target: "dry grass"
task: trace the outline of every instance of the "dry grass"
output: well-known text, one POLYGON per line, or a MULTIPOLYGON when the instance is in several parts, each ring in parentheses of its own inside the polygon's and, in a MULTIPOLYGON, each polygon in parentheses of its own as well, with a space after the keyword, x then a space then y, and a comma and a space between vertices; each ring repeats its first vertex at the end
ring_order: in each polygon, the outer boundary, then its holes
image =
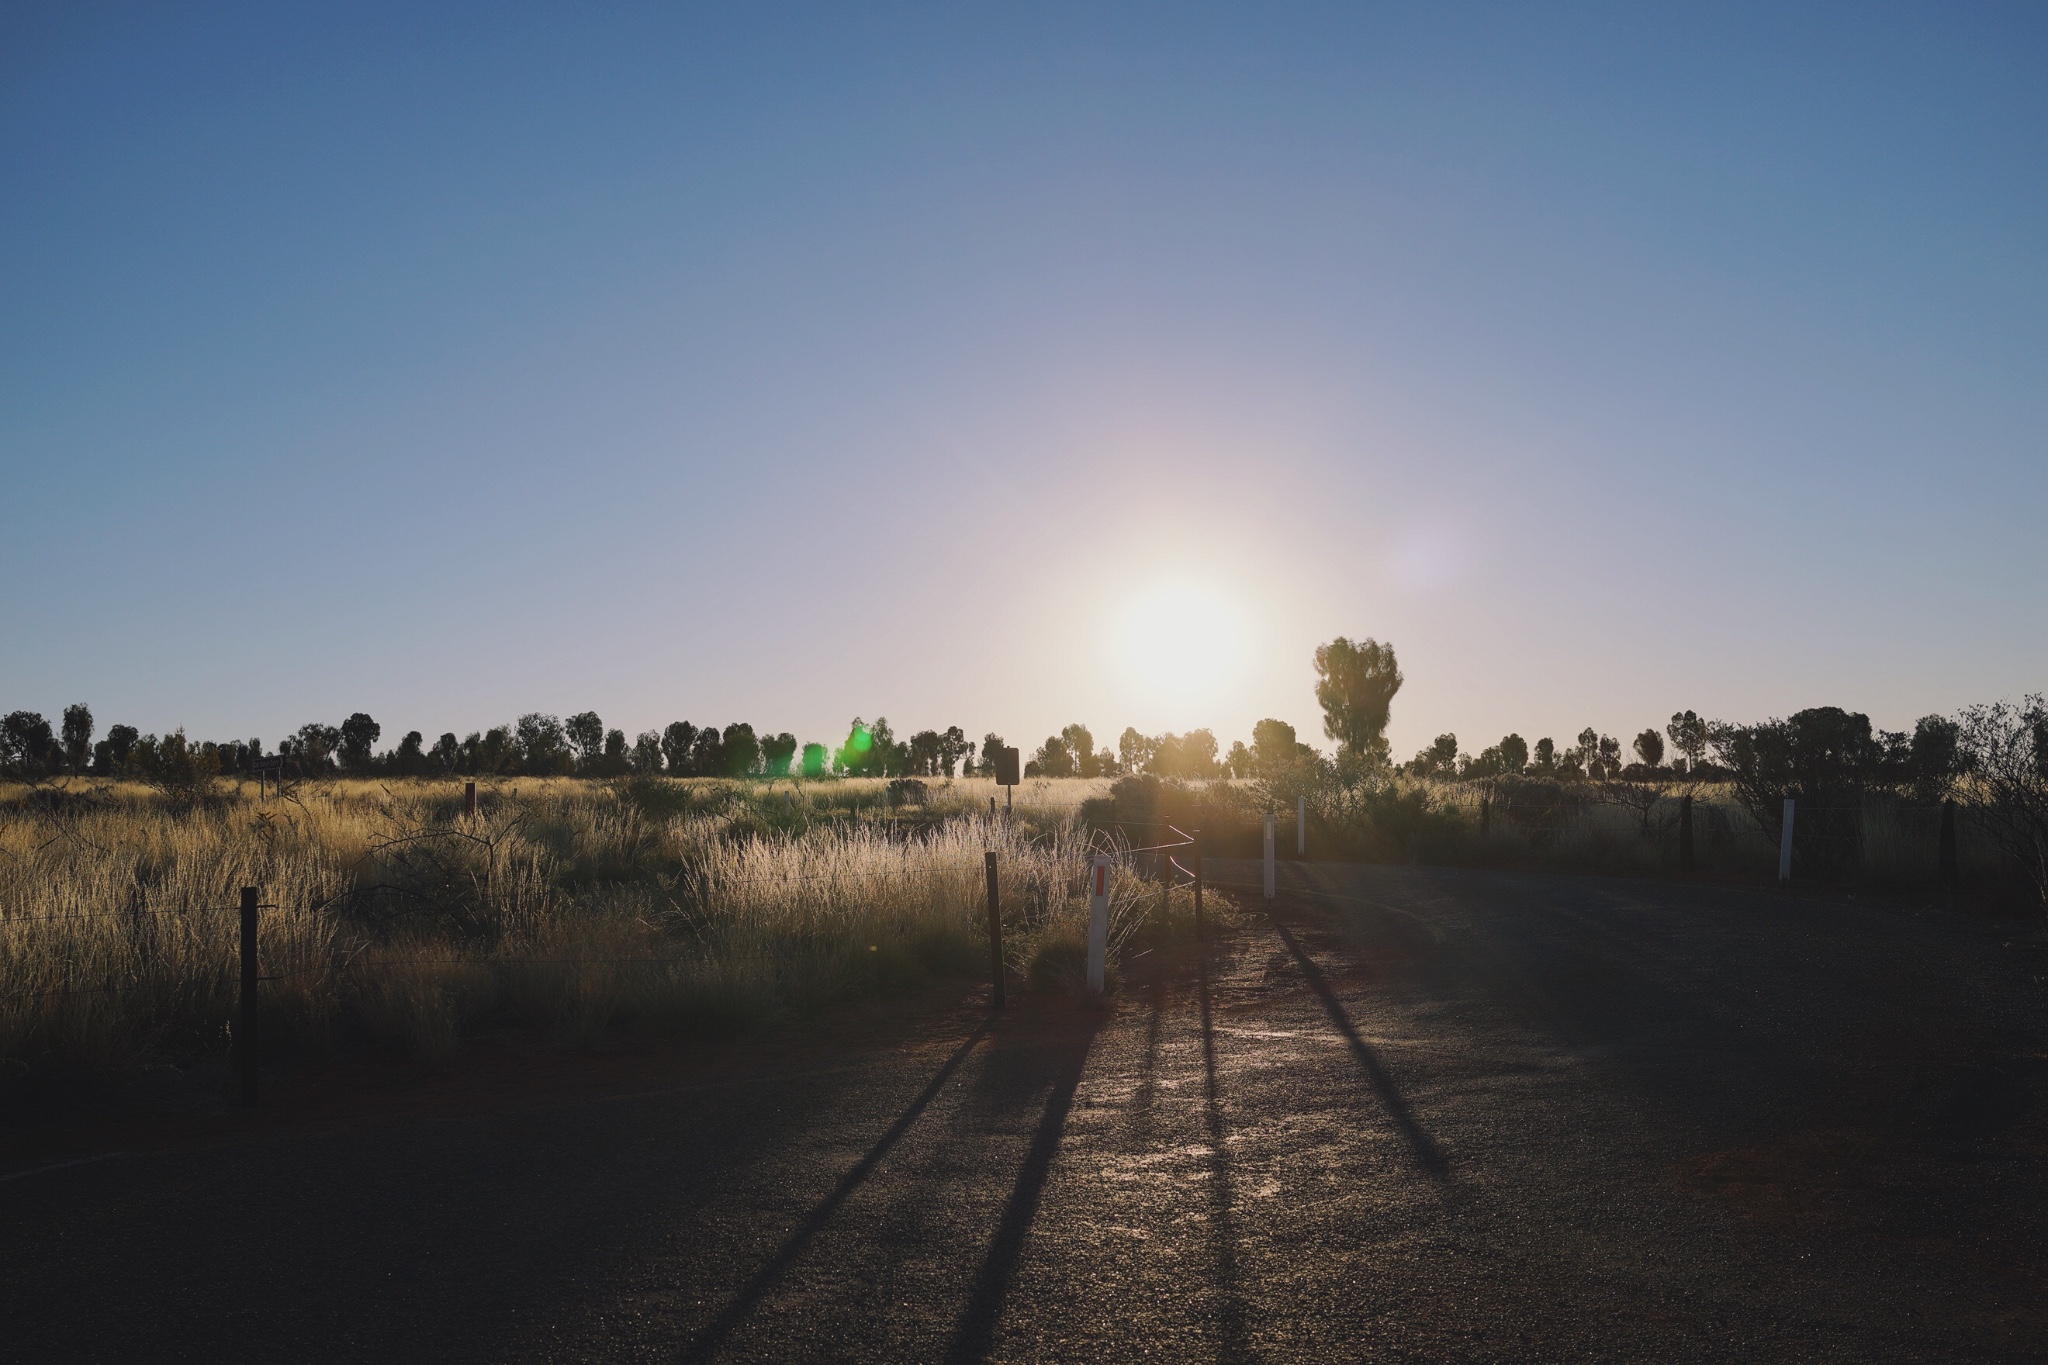
MULTIPOLYGON (((629 783, 518 780, 490 786, 475 819, 464 817, 459 782, 326 782, 265 803, 228 787, 184 806, 137 788, 97 786, 59 795, 0 792, 0 1063, 18 1072, 216 1061, 228 1050, 239 960, 238 887, 262 888, 263 1035, 280 1056, 364 1045, 431 1057, 497 1025, 543 1026, 570 1043, 628 1026, 719 1032, 802 1015, 835 1002, 985 970, 984 850, 999 852, 1012 966, 1035 976, 1077 936, 1088 842, 1077 815, 1096 783, 1036 783, 1019 790, 1015 820, 987 818, 987 782, 932 783, 922 796, 876 782, 753 785, 657 780, 629 783)), ((1114 898, 1119 940, 1152 901, 1121 877, 1114 898)))

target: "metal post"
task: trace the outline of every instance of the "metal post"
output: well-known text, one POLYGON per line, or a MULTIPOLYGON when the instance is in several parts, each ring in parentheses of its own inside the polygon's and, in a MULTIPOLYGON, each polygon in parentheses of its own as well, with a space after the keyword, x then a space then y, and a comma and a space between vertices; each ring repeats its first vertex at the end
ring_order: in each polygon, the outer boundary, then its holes
POLYGON ((1681 871, 1687 873, 1694 871, 1693 796, 1688 794, 1681 797, 1679 817, 1679 863, 1681 871))
POLYGON ((1108 854, 1098 854, 1092 859, 1090 917, 1088 935, 1086 971, 1087 988, 1090 993, 1100 995, 1105 988, 1108 917, 1108 899, 1107 882, 1111 861, 1108 854))
POLYGON ((1196 932, 1198 939, 1205 934, 1204 908, 1203 833, 1199 828, 1192 835, 1192 860, 1194 915, 1196 932))
POLYGON ((1299 795, 1297 799, 1297 860, 1305 860, 1306 848, 1306 814, 1305 795, 1299 795))
POLYGON ((985 853, 985 865, 989 940, 992 982, 991 1004, 993 1008, 1001 1009, 1006 1007, 1005 975, 1002 945, 1002 930, 998 878, 998 854, 992 850, 985 853))
POLYGON ((1789 797, 1784 799, 1782 813, 1781 847, 1777 880, 1784 883, 1790 880, 1792 865, 1795 809, 1795 800, 1789 797))
POLYGON ((1959 878, 1956 825, 1956 808, 1954 800, 1950 798, 1943 801, 1938 848, 1938 874, 1943 882, 1952 889, 1959 878))
POLYGON ((256 1018, 258 971, 258 893, 256 887, 243 887, 241 893, 240 1008, 235 1040, 239 1063, 241 1099, 245 1105, 253 1105, 257 1099, 256 1018))
POLYGON ((1263 883, 1264 897, 1270 900, 1276 896, 1275 832, 1275 815, 1270 811, 1264 816, 1263 841, 1263 883))
POLYGON ((464 812, 466 817, 475 818, 478 809, 477 784, 472 780, 465 783, 464 798, 464 812))
POLYGON ((989 805, 990 811, 989 818, 992 824, 995 820, 997 815, 995 796, 991 795, 989 799, 989 805))

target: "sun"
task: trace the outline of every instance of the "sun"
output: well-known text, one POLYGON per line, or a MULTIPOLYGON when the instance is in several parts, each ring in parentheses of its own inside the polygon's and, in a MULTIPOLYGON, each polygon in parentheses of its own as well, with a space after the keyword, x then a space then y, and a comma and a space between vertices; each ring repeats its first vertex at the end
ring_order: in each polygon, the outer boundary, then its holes
MULTIPOLYGON (((1139 699, 1172 714, 1190 717, 1229 698, 1242 676, 1247 650, 1247 616, 1238 595, 1217 583, 1189 575, 1167 575, 1142 586, 1117 603, 1108 618, 1108 653, 1119 681, 1139 699)), ((1183 723, 1213 724, 1215 719, 1203 716, 1183 723)))

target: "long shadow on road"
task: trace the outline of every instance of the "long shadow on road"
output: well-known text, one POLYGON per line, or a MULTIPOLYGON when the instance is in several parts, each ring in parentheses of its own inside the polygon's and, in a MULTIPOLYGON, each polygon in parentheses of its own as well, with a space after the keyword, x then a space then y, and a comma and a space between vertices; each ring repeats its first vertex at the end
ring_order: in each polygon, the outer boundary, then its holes
POLYGON ((1379 1101, 1408 1144, 1416 1163, 1438 1182, 1449 1180, 1449 1162, 1435 1141, 1417 1121, 1396 1082, 1374 1049, 1362 1038, 1319 967, 1303 949, 1290 929, 1276 917, 1271 921, 1315 995, 1357 1059, 1379 1101))
POLYGON ((1099 1026, 1099 1020, 1054 1049, 1054 1078, 1045 1106, 988 1248, 944 1354, 945 1361, 956 1363, 979 1361, 988 1357, 1018 1264, 1061 1142, 1073 1100, 1099 1026))
POLYGON ((1198 1000, 1204 1064, 1204 1118, 1209 1149, 1210 1219, 1216 1271, 1220 1330, 1219 1359, 1230 1363, 1251 1359, 1236 1253, 1237 1232, 1234 1214, 1234 1186, 1221 1109, 1209 966, 1206 954, 1198 960, 1198 1000))
POLYGON ((778 1250, 737 1293, 731 1303, 699 1333, 679 1358, 683 1362, 708 1361, 769 1290, 783 1277, 847 1198, 867 1179, 928 1106, 989 1031, 992 1021, 984 1021, 947 1059, 936 1074, 862 1158, 841 1179, 834 1188, 791 1233, 778 1250))

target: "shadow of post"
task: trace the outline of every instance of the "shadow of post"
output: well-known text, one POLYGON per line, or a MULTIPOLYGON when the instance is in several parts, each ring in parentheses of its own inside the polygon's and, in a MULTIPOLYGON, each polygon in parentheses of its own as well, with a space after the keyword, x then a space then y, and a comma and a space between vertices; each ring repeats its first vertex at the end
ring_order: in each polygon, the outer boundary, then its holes
POLYGON ((948 1362, 978 1362, 988 1356, 1014 1274, 1063 1135, 1065 1122, 1100 1023, 1091 1023, 1083 1033, 1062 1046, 1045 1107, 984 1259, 943 1357, 948 1362))
POLYGON ((1332 1021, 1347 1042, 1384 1109, 1407 1142, 1417 1164, 1435 1180, 1448 1181, 1450 1164, 1434 1140, 1420 1125, 1381 1059, 1360 1035, 1320 969, 1306 953, 1286 925, 1276 918, 1272 920, 1277 932, 1332 1021))
POLYGON ((849 1196, 871 1175, 884 1157, 905 1134, 979 1042, 989 1033, 992 1021, 985 1020, 953 1052, 932 1079, 869 1150, 790 1234, 773 1257, 744 1285, 718 1317, 701 1329, 678 1359, 682 1362, 706 1362, 786 1272, 849 1196))
POLYGON ((1229 1363, 1251 1359, 1237 1268, 1233 1177, 1222 1118, 1208 960, 1205 953, 1198 960, 1198 999, 1204 1063, 1205 1121, 1209 1149, 1210 1225, 1217 1280, 1218 1320, 1221 1335, 1218 1358, 1229 1363))

